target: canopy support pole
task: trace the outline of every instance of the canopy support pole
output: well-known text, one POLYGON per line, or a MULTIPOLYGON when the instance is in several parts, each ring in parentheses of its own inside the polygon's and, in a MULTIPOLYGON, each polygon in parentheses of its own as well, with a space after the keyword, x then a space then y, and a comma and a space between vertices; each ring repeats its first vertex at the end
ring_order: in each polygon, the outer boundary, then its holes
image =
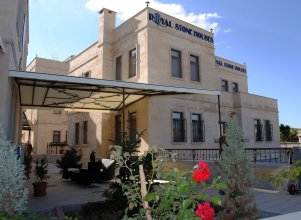
POLYGON ((125 90, 123 87, 122 92, 122 121, 123 119, 122 126, 122 140, 124 144, 125 140, 125 90))
POLYGON ((219 122, 218 120, 219 126, 219 134, 220 132, 219 139, 219 155, 221 158, 222 150, 222 130, 221 115, 221 110, 220 99, 220 95, 218 95, 218 112, 219 122))

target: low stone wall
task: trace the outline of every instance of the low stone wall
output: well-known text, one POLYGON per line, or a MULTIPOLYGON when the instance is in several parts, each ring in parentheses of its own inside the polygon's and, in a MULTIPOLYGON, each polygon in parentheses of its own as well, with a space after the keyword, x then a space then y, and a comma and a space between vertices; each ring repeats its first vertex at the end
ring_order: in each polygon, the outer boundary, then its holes
POLYGON ((33 161, 37 159, 37 158, 41 158, 45 156, 46 156, 48 163, 56 164, 56 160, 60 159, 62 155, 46 154, 47 155, 43 154, 36 154, 31 156, 33 156, 33 161))

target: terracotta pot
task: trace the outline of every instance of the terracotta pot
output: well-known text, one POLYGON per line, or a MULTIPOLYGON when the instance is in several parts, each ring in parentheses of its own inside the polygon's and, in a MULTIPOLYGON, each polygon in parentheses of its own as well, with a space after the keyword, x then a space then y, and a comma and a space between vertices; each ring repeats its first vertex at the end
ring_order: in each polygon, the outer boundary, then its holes
POLYGON ((34 196, 44 196, 48 193, 46 191, 47 187, 47 184, 49 183, 45 182, 35 182, 37 183, 33 183, 34 196))

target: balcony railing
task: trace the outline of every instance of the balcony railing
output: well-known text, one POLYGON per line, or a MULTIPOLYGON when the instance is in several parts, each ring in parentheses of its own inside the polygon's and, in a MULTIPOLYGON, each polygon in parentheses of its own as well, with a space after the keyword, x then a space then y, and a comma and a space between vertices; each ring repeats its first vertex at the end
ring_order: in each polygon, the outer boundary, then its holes
MULTIPOLYGON (((249 154, 252 162, 257 163, 257 162, 274 163, 288 163, 292 159, 294 150, 290 148, 245 148, 245 152, 249 154)), ((176 160, 193 161, 201 159, 208 161, 215 161, 220 160, 219 148, 208 148, 206 149, 169 149, 159 150, 158 153, 159 156, 167 156, 174 153, 176 160)))

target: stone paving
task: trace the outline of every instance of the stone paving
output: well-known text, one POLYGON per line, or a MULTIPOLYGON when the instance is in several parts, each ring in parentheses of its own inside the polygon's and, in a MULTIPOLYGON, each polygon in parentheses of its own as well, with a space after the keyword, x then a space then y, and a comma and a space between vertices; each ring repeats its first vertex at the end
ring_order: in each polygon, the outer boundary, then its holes
POLYGON ((89 186, 83 186, 73 182, 69 181, 61 180, 61 176, 58 169, 54 164, 49 163, 48 168, 48 173, 50 177, 47 181, 48 181, 47 195, 42 197, 33 197, 33 191, 32 182, 35 180, 31 173, 31 178, 27 181, 26 185, 29 190, 30 197, 28 203, 28 209, 32 211, 36 211, 41 212, 53 209, 56 206, 62 206, 79 204, 83 204, 88 202, 99 201, 106 199, 102 197, 103 192, 109 187, 109 183, 97 184, 92 184, 89 186))
MULTIPOLYGON (((28 186, 30 196, 28 206, 29 211, 43 212, 51 210, 57 206, 72 206, 89 202, 105 200, 102 196, 103 192, 109 187, 109 183, 97 184, 93 184, 87 187, 79 185, 73 182, 62 180, 58 170, 54 164, 49 164, 49 172, 50 178, 48 181, 47 196, 41 197, 33 197, 32 186, 33 177, 26 182, 27 188, 28 186)), ((254 188, 255 197, 258 210, 267 214, 261 217, 267 217, 277 215, 281 215, 301 211, 301 193, 296 195, 290 195, 286 192, 278 192, 271 190, 267 190, 254 188)), ((293 218, 285 218, 288 219, 295 219, 293 218)))

